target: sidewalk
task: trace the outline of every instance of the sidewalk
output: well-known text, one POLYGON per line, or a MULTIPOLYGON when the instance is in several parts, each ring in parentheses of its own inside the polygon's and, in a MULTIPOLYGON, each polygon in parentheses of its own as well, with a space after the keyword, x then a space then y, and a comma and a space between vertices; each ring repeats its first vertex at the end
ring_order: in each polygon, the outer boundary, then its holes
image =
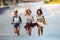
MULTIPOLYGON (((32 32, 32 36, 29 37, 26 33, 25 29, 24 28, 25 23, 22 23, 21 26, 21 30, 20 28, 21 34, 20 36, 16 36, 16 34, 14 34, 13 28, 14 30, 13 25, 11 25, 12 16, 9 14, 8 10, 6 10, 5 15, 1 15, 0 18, 0 40, 60 40, 60 14, 59 16, 60 12, 60 8, 59 10, 60 6, 60 5, 53 5, 55 6, 51 5, 45 5, 47 4, 43 5, 42 9, 43 11, 43 13, 45 17, 48 22, 48 26, 47 24, 44 28, 44 34, 43 35, 39 37, 37 34, 37 27, 34 27, 32 32), (56 13, 57 15, 54 14, 56 13), (58 7, 58 8, 57 9, 57 7, 58 7), (58 12, 56 12, 56 11, 57 11, 58 12), (52 16, 51 17, 51 15, 52 15, 52 16)), ((36 14, 35 16, 36 13, 34 12, 37 10, 33 9, 32 8, 32 12, 35 18, 36 14), (33 12, 33 10, 34 10, 34 11, 33 12)), ((25 19, 25 16, 21 14, 20 16, 24 19, 25 19)), ((18 10, 20 9, 19 7, 18 10)), ((38 4, 38 6, 39 6, 39 5, 38 4)), ((38 8, 37 7, 37 9, 38 9, 38 8)), ((4 14, 4 13, 3 12, 3 14, 4 14)), ((24 21, 24 20, 23 19, 23 21, 24 21)))
POLYGON ((0 14, 3 14, 4 11, 10 8, 9 6, 3 6, 5 7, 0 7, 0 14))

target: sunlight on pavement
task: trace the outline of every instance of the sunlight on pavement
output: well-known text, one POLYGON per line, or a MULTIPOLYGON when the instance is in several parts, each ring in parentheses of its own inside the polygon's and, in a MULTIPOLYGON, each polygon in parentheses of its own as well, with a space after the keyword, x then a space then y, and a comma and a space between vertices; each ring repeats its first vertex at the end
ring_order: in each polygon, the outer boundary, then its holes
POLYGON ((60 4, 47 4, 43 5, 43 8, 48 11, 50 12, 48 16, 46 17, 50 18, 48 17, 60 16, 60 12, 59 14, 60 10, 60 4))
MULTIPOLYGON (((26 33, 25 28, 24 30, 25 22, 23 22, 27 20, 25 20, 25 16, 22 14, 25 14, 25 11, 28 7, 29 9, 29 5, 27 8, 25 7, 24 6, 24 5, 20 5, 19 3, 18 7, 16 7, 12 9, 6 10, 4 14, 0 16, 0 28, 1 26, 0 31, 1 29, 0 33, 1 31, 2 33, 1 32, 0 35, 9 36, 9 37, 5 39, 10 40, 60 40, 60 17, 59 19, 60 15, 60 5, 55 4, 57 5, 51 4, 53 5, 47 4, 42 5, 42 3, 38 4, 34 4, 36 3, 30 5, 31 7, 30 8, 32 11, 32 15, 35 17, 36 17, 36 13, 37 9, 41 8, 43 12, 44 16, 45 16, 48 23, 44 28, 44 34, 43 35, 39 37, 37 34, 37 27, 35 27, 33 28, 32 35, 29 37, 26 33), (21 35, 20 36, 16 36, 13 31, 13 25, 11 25, 12 16, 13 16, 15 10, 18 10, 19 16, 21 16, 23 20, 21 21, 23 21, 21 25, 21 35), (37 5, 37 6, 36 7, 36 5, 37 5), (12 11, 11 12, 11 10, 12 10, 12 11), (9 11, 9 12, 8 13, 8 11, 9 11), (21 14, 23 15, 20 15, 21 14)), ((26 6, 27 5, 25 5, 25 6, 26 6)), ((35 19, 35 18, 34 18, 34 19, 35 19)))
POLYGON ((18 10, 18 13, 21 14, 25 14, 25 10, 27 9, 31 9, 32 11, 32 9, 36 10, 40 8, 41 8, 41 7, 44 3, 44 1, 40 2, 36 2, 32 3, 18 3, 20 4, 16 5, 18 7, 15 7, 11 12, 10 10, 10 15, 15 15, 13 14, 15 10, 18 10), (39 6, 38 7, 38 5, 39 5, 39 6))

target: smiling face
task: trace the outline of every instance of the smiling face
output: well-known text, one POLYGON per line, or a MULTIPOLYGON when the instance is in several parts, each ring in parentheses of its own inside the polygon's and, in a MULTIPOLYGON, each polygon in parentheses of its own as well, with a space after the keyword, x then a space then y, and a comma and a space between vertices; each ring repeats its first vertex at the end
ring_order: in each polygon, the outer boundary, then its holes
POLYGON ((26 10, 27 15, 31 15, 31 10, 26 10))
POLYGON ((37 15, 42 15, 42 10, 40 9, 37 10, 37 15))
POLYGON ((41 12, 39 10, 37 14, 40 15, 41 15, 41 12))

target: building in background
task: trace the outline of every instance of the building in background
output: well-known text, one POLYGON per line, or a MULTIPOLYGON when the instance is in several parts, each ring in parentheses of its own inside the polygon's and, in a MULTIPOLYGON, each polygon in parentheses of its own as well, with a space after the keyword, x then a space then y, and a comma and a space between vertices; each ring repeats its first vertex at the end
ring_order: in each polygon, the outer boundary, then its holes
POLYGON ((2 0, 3 2, 3 4, 4 6, 8 6, 9 4, 9 0, 2 0))
POLYGON ((38 2, 42 0, 23 0, 21 1, 28 2, 38 2))
POLYGON ((9 0, 0 0, 0 7, 3 6, 8 6, 9 4, 9 0))
POLYGON ((2 6, 2 0, 0 0, 0 6, 2 6))
POLYGON ((42 0, 0 0, 0 6, 3 6, 1 5, 6 6, 7 6, 11 4, 16 4, 22 2, 38 2, 42 0))
POLYGON ((45 0, 45 3, 48 4, 60 4, 60 0, 45 0))
POLYGON ((1 5, 1 0, 0 1, 0 7, 1 5))

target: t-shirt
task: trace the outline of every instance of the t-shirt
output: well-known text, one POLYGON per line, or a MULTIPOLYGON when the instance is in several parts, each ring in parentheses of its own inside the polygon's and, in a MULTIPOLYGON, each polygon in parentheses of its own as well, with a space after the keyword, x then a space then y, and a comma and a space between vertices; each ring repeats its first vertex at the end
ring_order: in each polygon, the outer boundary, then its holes
POLYGON ((37 14, 37 21, 42 22, 44 21, 44 16, 43 15, 39 16, 37 14))
POLYGON ((22 21, 21 22, 21 17, 20 16, 16 18, 14 15, 13 19, 14 23, 21 23, 22 21))
POLYGON ((32 22, 32 16, 28 17, 26 17, 28 23, 32 22))

